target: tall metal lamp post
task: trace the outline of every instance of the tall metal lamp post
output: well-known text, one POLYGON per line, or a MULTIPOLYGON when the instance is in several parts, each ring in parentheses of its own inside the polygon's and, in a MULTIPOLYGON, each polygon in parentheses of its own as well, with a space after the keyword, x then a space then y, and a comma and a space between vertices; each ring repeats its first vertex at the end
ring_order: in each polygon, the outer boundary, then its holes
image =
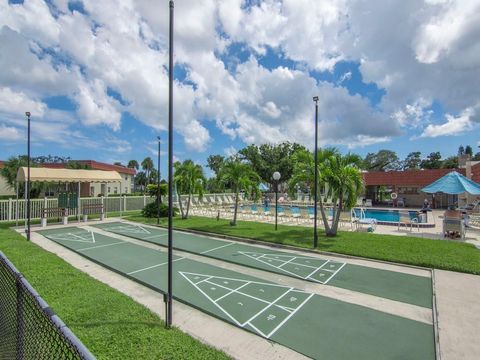
POLYGON ((173 57, 173 53, 174 9, 174 1, 170 0, 169 3, 169 83, 168 121, 168 272, 166 302, 167 306, 166 323, 167 328, 170 328, 172 324, 172 317, 173 311, 172 307, 173 291, 173 270, 172 266, 173 256, 173 68, 174 64, 173 57))
POLYGON ((280 180, 281 176, 281 174, 277 171, 273 173, 273 178, 275 182, 275 230, 277 230, 278 220, 278 215, 277 217, 278 211, 278 181, 280 180))
POLYGON ((160 158, 161 152, 160 154, 161 146, 161 140, 160 136, 157 136, 158 142, 158 161, 157 180, 157 225, 159 225, 160 221, 160 205, 161 201, 160 196, 161 196, 160 185, 160 178, 161 180, 160 171, 160 158))
POLYGON ((314 248, 317 248, 318 244, 317 221, 317 212, 318 190, 318 133, 318 103, 319 97, 314 95, 313 100, 315 103, 315 133, 314 156, 314 164, 315 162, 314 171, 314 248))
POLYGON ((30 167, 31 147, 30 136, 31 132, 31 128, 30 124, 31 124, 30 118, 31 114, 30 112, 26 112, 25 114, 27 118, 27 175, 27 185, 25 190, 27 197, 27 231, 27 241, 30 241, 31 231, 31 208, 30 189, 31 185, 30 180, 30 167))

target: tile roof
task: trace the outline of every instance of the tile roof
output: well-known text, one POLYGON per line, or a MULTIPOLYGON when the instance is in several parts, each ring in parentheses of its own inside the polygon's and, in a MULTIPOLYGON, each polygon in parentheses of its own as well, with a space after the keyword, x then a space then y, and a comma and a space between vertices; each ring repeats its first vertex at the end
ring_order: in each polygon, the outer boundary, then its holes
MULTIPOLYGON (((376 171, 363 173, 364 182, 366 186, 373 185, 386 185, 409 186, 425 186, 430 184, 448 173, 455 170, 465 176, 465 169, 425 169, 423 170, 391 171, 385 172, 376 171)), ((479 176, 480 174, 480 167, 479 169, 479 176)))

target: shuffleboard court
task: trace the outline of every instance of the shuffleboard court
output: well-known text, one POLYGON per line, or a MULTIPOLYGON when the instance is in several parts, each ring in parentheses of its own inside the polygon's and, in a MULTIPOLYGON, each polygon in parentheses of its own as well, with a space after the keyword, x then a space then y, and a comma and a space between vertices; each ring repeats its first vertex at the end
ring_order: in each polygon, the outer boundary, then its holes
MULTIPOLYGON (((434 334, 431 325, 318 295, 311 294, 291 287, 276 284, 240 273, 182 257, 174 257, 173 269, 174 298, 178 300, 239 327, 276 342, 314 359, 339 359, 343 358, 368 359, 435 359, 434 334)), ((166 252, 74 227, 38 231, 45 237, 101 265, 160 292, 165 292, 167 287, 167 257, 166 252)))
MULTIPOLYGON (((175 231, 174 236, 174 245, 175 249, 263 270, 298 278, 317 283, 330 285, 427 308, 432 309, 432 287, 431 278, 374 268, 323 259, 315 257, 301 256, 284 251, 269 250, 254 245, 242 244, 231 241, 215 239, 210 237, 175 231)), ((103 230, 163 246, 167 246, 167 233, 166 229, 125 222, 113 222, 93 225, 93 226, 103 230)))

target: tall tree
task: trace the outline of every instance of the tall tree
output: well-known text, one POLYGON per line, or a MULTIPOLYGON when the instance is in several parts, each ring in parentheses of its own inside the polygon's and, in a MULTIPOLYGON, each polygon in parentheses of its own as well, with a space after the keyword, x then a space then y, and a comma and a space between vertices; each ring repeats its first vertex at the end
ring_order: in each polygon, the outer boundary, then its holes
POLYGON ((234 214, 233 219, 230 223, 231 226, 235 226, 237 221, 239 198, 240 191, 244 191, 248 194, 254 194, 256 199, 260 193, 259 186, 261 180, 259 175, 254 171, 251 165, 236 158, 229 158, 224 164, 219 174, 222 181, 226 183, 231 184, 233 192, 235 193, 235 197, 234 214))
POLYGON ((472 156, 473 154, 473 150, 471 146, 469 145, 468 144, 465 148, 465 154, 468 155, 472 156))
POLYGON ((441 157, 442 159, 440 152, 433 152, 428 155, 426 159, 422 160, 421 165, 422 168, 427 169, 437 169, 441 168, 442 164, 441 157))
MULTIPOLYGON (((363 179, 358 167, 359 161, 359 157, 353 154, 349 154, 342 156, 335 148, 327 148, 329 149, 319 150, 318 155, 320 165, 318 170, 318 188, 326 187, 327 197, 331 197, 333 204, 331 224, 326 213, 323 199, 319 195, 319 200, 320 212, 327 236, 336 236, 341 212, 345 209, 351 209, 356 203, 358 197, 361 193, 363 189, 363 179)), ((294 174, 289 184, 291 188, 301 182, 309 183, 310 189, 314 189, 314 161, 313 154, 306 151, 296 153, 294 174)))
POLYGON ((142 168, 145 172, 146 177, 147 181, 147 186, 150 182, 149 181, 150 177, 150 173, 154 166, 152 159, 150 157, 146 157, 141 163, 142 168))
MULTIPOLYGON (((11 157, 4 163, 4 167, 0 171, 0 176, 3 176, 8 184, 11 188, 15 189, 15 185, 19 186, 18 187, 20 197, 23 197, 25 192, 25 183, 16 184, 16 180, 18 169, 21 167, 26 167, 28 162, 28 157, 25 155, 15 157, 11 157)), ((43 188, 43 183, 31 183, 30 196, 34 198, 38 197, 43 188)), ((31 162, 31 167, 37 167, 37 164, 35 162, 31 162)))
POLYGON ((362 166, 365 170, 372 171, 382 171, 401 170, 401 165, 399 159, 397 155, 394 151, 384 149, 379 151, 376 153, 368 153, 365 158, 362 166))
POLYGON ((136 185, 139 185, 141 190, 146 190, 147 182, 147 177, 145 172, 143 171, 139 171, 136 175, 135 177, 135 181, 136 185))
POLYGON ((222 167, 225 160, 225 157, 221 155, 210 155, 207 159, 207 167, 211 169, 215 174, 216 178, 218 176, 219 172, 222 167))
POLYGON ((447 169, 458 168, 459 163, 458 162, 458 156, 452 156, 443 160, 442 163, 441 167, 447 169))
POLYGON ((178 162, 174 163, 174 182, 176 186, 179 197, 179 205, 182 216, 182 219, 187 219, 189 212, 191 200, 193 193, 198 193, 200 198, 203 196, 204 185, 206 182, 201 165, 196 164, 191 160, 186 160, 182 163, 178 162), (186 211, 184 210, 180 195, 187 194, 188 196, 186 211))
POLYGON ((462 145, 460 146, 459 147, 458 152, 458 156, 461 156, 465 154, 465 149, 462 145))
POLYGON ((403 162, 403 170, 405 170, 420 169, 421 159, 421 152, 417 151, 415 152, 410 152, 407 156, 403 162))
POLYGON ((252 144, 239 151, 240 158, 248 161, 251 165, 254 171, 261 177, 262 181, 273 186, 274 182, 271 175, 276 171, 280 172, 282 181, 287 183, 293 174, 293 164, 292 157, 298 150, 306 150, 305 146, 296 143, 284 142, 279 144, 264 144, 257 146, 252 144))

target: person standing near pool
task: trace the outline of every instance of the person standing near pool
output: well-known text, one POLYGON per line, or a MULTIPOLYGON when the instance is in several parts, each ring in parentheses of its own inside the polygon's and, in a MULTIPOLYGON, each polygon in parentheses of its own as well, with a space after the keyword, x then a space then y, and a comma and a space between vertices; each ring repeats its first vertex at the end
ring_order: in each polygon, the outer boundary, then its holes
POLYGON ((425 222, 428 222, 428 217, 427 213, 430 211, 432 211, 430 206, 430 202, 429 204, 428 199, 424 199, 423 205, 421 209, 418 213, 419 216, 421 214, 425 216, 425 222))

